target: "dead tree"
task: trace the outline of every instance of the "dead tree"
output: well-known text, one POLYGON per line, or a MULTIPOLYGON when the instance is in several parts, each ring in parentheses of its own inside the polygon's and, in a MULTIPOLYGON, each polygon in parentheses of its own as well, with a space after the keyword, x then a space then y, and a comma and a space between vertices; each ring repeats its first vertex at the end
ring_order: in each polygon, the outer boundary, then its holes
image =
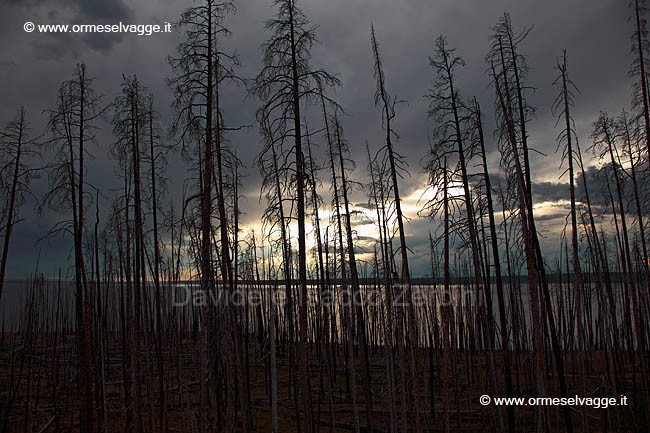
MULTIPOLYGON (((143 301, 146 291, 146 270, 144 266, 145 249, 142 190, 143 186, 141 163, 144 154, 145 128, 145 92, 136 77, 123 77, 122 92, 114 101, 113 130, 115 141, 110 153, 119 161, 121 168, 130 174, 124 176, 125 185, 126 205, 125 210, 127 222, 131 219, 127 216, 131 213, 131 203, 133 204, 132 235, 127 236, 125 248, 129 250, 128 275, 133 268, 133 280, 129 279, 127 292, 135 294, 133 308, 128 314, 133 314, 134 322, 128 324, 134 326, 129 335, 130 339, 129 343, 136 353, 140 347, 140 334, 142 330, 141 315, 143 311, 143 301), (133 249, 133 263, 130 261, 130 250, 133 249), (133 248, 130 244, 133 239, 133 248)), ((142 431, 140 405, 142 392, 139 362, 129 351, 127 361, 130 367, 134 389, 125 388, 125 393, 132 396, 133 407, 127 406, 127 411, 134 411, 130 417, 137 420, 135 426, 127 425, 127 429, 134 428, 138 431, 142 431)))
POLYGON ((167 433, 167 396, 163 363, 162 347, 165 343, 164 334, 164 320, 162 303, 161 272, 162 259, 161 254, 161 244, 159 236, 159 195, 163 189, 165 180, 161 173, 165 163, 165 155, 169 148, 161 143, 159 135, 158 113, 154 108, 153 94, 148 94, 145 100, 145 116, 146 132, 149 144, 149 174, 150 206, 152 217, 153 246, 154 254, 153 278, 155 291, 156 325, 156 359, 158 371, 159 413, 160 430, 167 433))
MULTIPOLYGON (((478 152, 478 142, 471 140, 470 134, 474 125, 471 118, 471 112, 462 98, 455 83, 456 68, 464 66, 464 60, 456 54, 454 49, 449 48, 444 35, 436 38, 434 55, 429 59, 436 76, 434 86, 427 95, 430 101, 429 115, 436 123, 431 160, 452 157, 457 160, 459 178, 451 178, 450 182, 462 184, 463 190, 463 205, 465 214, 462 225, 467 228, 467 241, 471 251, 476 292, 480 293, 482 268, 476 222, 477 216, 474 209, 473 197, 470 188, 471 176, 468 169, 471 160, 478 152)), ((494 335, 492 299, 490 284, 484 283, 483 288, 485 308, 488 313, 480 312, 486 329, 488 351, 486 360, 489 374, 492 379, 494 391, 496 391, 496 379, 494 355, 494 335)))
POLYGON ((393 139, 398 137, 391 124, 396 115, 395 106, 399 101, 389 94, 386 87, 386 79, 381 58, 379 45, 376 38, 374 28, 371 23, 371 44, 374 67, 374 77, 376 81, 375 105, 381 109, 382 115, 382 122, 385 132, 386 145, 382 148, 386 153, 389 165, 389 173, 391 181, 399 233, 402 264, 402 276, 405 286, 403 298, 407 305, 408 340, 413 395, 415 424, 417 433, 422 433, 422 412, 420 408, 420 388, 416 352, 418 344, 417 326, 412 298, 411 278, 408 261, 408 254, 398 181, 398 174, 400 158, 394 150, 393 139))
MULTIPOLYGON (((471 158, 477 154, 477 148, 471 140, 467 140, 471 126, 468 108, 462 99, 455 85, 455 72, 456 68, 465 64, 463 59, 455 54, 455 50, 448 47, 445 36, 441 36, 436 39, 436 49, 434 55, 429 59, 436 76, 433 89, 430 89, 426 96, 430 100, 429 115, 434 121, 436 125, 430 160, 441 160, 445 157, 457 159, 459 178, 449 180, 453 183, 457 182, 463 185, 463 205, 465 209, 465 217, 473 263, 474 283, 478 288, 481 284, 481 269, 473 199, 470 190, 470 176, 468 168, 471 158)), ((491 306, 491 294, 488 286, 485 299, 489 313, 488 321, 492 321, 491 306)))
POLYGON ((315 29, 294 0, 277 0, 273 3, 278 7, 277 15, 267 21, 265 27, 272 35, 263 45, 263 68, 257 76, 252 91, 263 102, 258 112, 258 119, 261 124, 267 124, 275 140, 292 139, 294 145, 292 152, 295 158, 294 170, 298 231, 298 277, 300 289, 299 304, 300 328, 300 375, 302 386, 303 431, 309 432, 313 429, 311 409, 311 396, 308 373, 308 359, 307 342, 308 334, 306 241, 305 224, 305 187, 306 181, 303 151, 303 143, 302 112, 305 108, 305 104, 321 93, 319 83, 324 87, 338 85, 338 79, 321 69, 314 69, 310 66, 311 48, 316 39, 315 29))
POLYGON ((628 119, 628 114, 624 110, 617 120, 615 126, 623 143, 623 152, 630 167, 626 172, 632 182, 633 192, 633 198, 636 209, 636 216, 639 232, 639 236, 642 247, 643 259, 643 270, 647 279, 647 284, 650 284, 650 274, 648 252, 645 231, 645 224, 643 216, 644 211, 640 191, 642 178, 638 170, 638 166, 641 160, 642 152, 638 145, 641 141, 638 136, 638 128, 636 132, 632 127, 628 119))
POLYGON ((641 129, 646 148, 646 156, 650 165, 650 100, 648 78, 648 69, 647 64, 650 47, 648 39, 647 21, 645 17, 647 11, 646 0, 631 0, 629 3, 633 10, 633 14, 630 20, 634 22, 634 31, 631 37, 632 44, 631 51, 634 57, 630 68, 629 75, 633 80, 633 97, 632 101, 633 109, 641 122, 638 123, 641 129))
MULTIPOLYGON (((573 149, 575 140, 577 141, 574 125, 570 110, 573 105, 574 92, 578 90, 568 76, 566 49, 564 50, 561 62, 556 66, 560 73, 554 83, 560 86, 560 91, 554 102, 552 111, 558 116, 558 122, 563 121, 563 128, 558 137, 558 149, 562 147, 562 162, 567 161, 568 165, 570 202, 571 208, 571 240, 572 262, 577 303, 578 349, 578 356, 581 392, 586 393, 584 360, 585 342, 585 332, 583 328, 584 296, 585 289, 583 283, 583 277, 580 264, 579 253, 575 183, 574 161, 576 154, 573 149)), ((588 430, 587 417, 583 410, 582 415, 583 429, 588 430)))
POLYGON ((385 317, 382 317, 384 337, 383 341, 387 380, 388 384, 390 429, 391 433, 397 433, 395 376, 394 367, 393 321, 392 290, 392 259, 388 254, 388 234, 386 226, 386 212, 383 191, 383 182, 377 162, 371 157, 369 147, 366 142, 366 147, 368 158, 368 172, 370 173, 369 196, 370 205, 375 207, 377 228, 379 236, 379 245, 381 252, 381 265, 384 282, 385 317))
MULTIPOLYGON (((178 24, 184 31, 185 38, 177 47, 178 57, 170 57, 169 62, 175 74, 168 82, 174 93, 174 105, 176 116, 170 131, 184 147, 192 143, 196 144, 196 152, 198 156, 201 232, 200 247, 202 288, 208 293, 216 293, 217 289, 214 271, 215 254, 218 253, 216 261, 221 269, 222 280, 232 292, 234 279, 225 202, 222 146, 226 130, 220 96, 220 86, 227 80, 238 81, 234 74, 234 69, 238 63, 236 56, 221 50, 222 40, 231 34, 224 24, 225 16, 234 10, 234 3, 205 0, 198 5, 184 11, 178 24), (213 251, 213 227, 212 216, 215 192, 219 223, 220 251, 213 251)), ((241 423, 245 432, 251 429, 250 409, 245 399, 244 380, 240 348, 231 348, 225 357, 226 368, 234 371, 236 380, 241 391, 239 405, 242 412, 241 423), (230 354, 238 359, 232 360, 230 354)), ((212 373, 216 371, 221 351, 217 350, 218 342, 216 334, 219 322, 215 320, 213 308, 208 307, 204 310, 202 336, 206 347, 209 337, 215 350, 210 353, 212 367, 208 373, 210 385, 216 380, 212 373)), ((234 327, 236 323, 228 308, 226 312, 225 330, 229 333, 225 341, 235 342, 239 338, 234 327)), ((207 389, 201 391, 201 432, 206 430, 207 389)), ((229 406, 236 403, 228 398, 229 406)))
MULTIPOLYGON (((502 274, 500 261, 499 242, 496 228, 494 207, 492 195, 492 185, 489 173, 483 128, 481 108, 475 97, 472 108, 472 116, 474 124, 473 137, 478 141, 479 149, 482 158, 481 163, 483 167, 483 178, 490 230, 490 235, 493 263, 495 275, 501 333, 502 347, 504 359, 504 363, 506 386, 506 391, 508 396, 513 396, 512 370, 509 350, 508 325, 502 274)), ((514 407, 510 406, 507 408, 508 418, 508 428, 511 433, 515 431, 514 407)))
MULTIPOLYGON (((621 164, 618 141, 621 137, 622 131, 616 127, 615 120, 602 112, 598 119, 594 124, 594 131, 591 137, 594 139, 593 150, 600 159, 609 158, 608 164, 603 169, 610 171, 614 180, 621 223, 620 234, 622 238, 620 245, 622 268, 627 283, 632 296, 632 319, 637 346, 641 352, 645 351, 645 329, 643 325, 641 301, 638 288, 633 279, 633 272, 632 249, 630 241, 626 216, 624 180, 623 176, 626 172, 621 164)), ((641 360, 642 377, 647 377, 648 371, 647 358, 642 355, 641 360)), ((647 399, 649 391, 647 383, 643 379, 642 386, 647 399)), ((612 196, 612 208, 614 208, 614 201, 612 196)), ((616 219, 615 209, 613 212, 616 219)))
POLYGON ((87 277, 84 262, 83 241, 85 201, 85 173, 84 158, 88 152, 87 145, 95 139, 93 122, 104 113, 100 105, 101 97, 96 94, 92 88, 93 80, 87 76, 85 64, 77 64, 72 79, 61 84, 57 97, 56 107, 48 112, 48 129, 50 138, 47 144, 55 151, 54 160, 49 169, 49 190, 42 201, 51 207, 66 213, 72 212, 72 221, 66 220, 59 222, 50 230, 49 235, 65 232, 72 233, 74 242, 74 256, 76 311, 79 358, 80 391, 84 394, 80 419, 82 431, 94 432, 93 405, 91 344, 88 291, 86 281, 87 277))
MULTIPOLYGON (((290 344, 294 343, 294 320, 293 316, 294 308, 293 304, 291 264, 291 247, 288 230, 288 219, 285 215, 286 187, 286 163, 285 152, 279 152, 275 149, 277 144, 273 137, 271 130, 263 124, 261 130, 265 140, 265 145, 256 162, 263 179, 260 193, 265 195, 267 202, 267 206, 262 217, 263 229, 266 236, 271 240, 272 236, 279 230, 280 236, 281 262, 284 280, 287 303, 287 318, 290 344)), ((275 362, 276 355, 275 344, 277 329, 277 312, 276 301, 277 297, 272 295, 270 302, 271 314, 271 347, 272 364, 271 369, 272 387, 271 391, 274 431, 277 431, 277 374, 275 362)), ((295 360, 293 347, 291 346, 289 356, 289 372, 293 371, 295 360)), ((296 423, 299 427, 299 417, 296 423)))
MULTIPOLYGON (((335 147, 335 137, 328 136, 328 155, 330 164, 331 176, 330 181, 333 197, 333 204, 335 212, 336 228, 340 257, 341 276, 343 295, 347 297, 347 300, 350 305, 354 305, 354 300, 349 288, 347 276, 347 263, 345 259, 345 250, 343 242, 343 226, 341 213, 341 196, 339 182, 339 177, 336 172, 336 158, 337 150, 335 147)), ((349 388, 352 398, 353 412, 353 422, 355 433, 359 433, 360 429, 357 396, 356 361, 354 346, 353 324, 350 312, 352 307, 348 308, 344 305, 342 315, 342 329, 344 333, 343 339, 347 345, 347 367, 346 384, 349 380, 349 388)), ((333 128, 340 141, 340 131, 336 130, 340 127, 334 122, 333 128)), ((326 129, 329 133, 329 125, 326 129)), ((326 121, 326 126, 330 123, 326 121)))
MULTIPOLYGON (((540 396, 545 394, 542 328, 542 313, 546 317, 561 393, 565 398, 568 394, 564 371, 564 363, 557 335, 544 264, 533 214, 532 187, 530 172, 528 133, 528 122, 534 110, 526 101, 525 93, 529 88, 525 83, 528 68, 524 57, 519 51, 519 45, 524 41, 530 30, 526 29, 518 34, 514 33, 509 14, 506 13, 493 29, 494 33, 491 37, 491 48, 486 58, 496 95, 495 104, 497 119, 497 133, 502 167, 507 172, 509 184, 517 199, 521 233, 523 240, 529 284, 534 343, 536 390, 540 396)), ((573 427, 569 408, 565 407, 563 412, 566 430, 572 433, 573 427)), ((537 429, 542 429, 542 412, 537 409, 537 429)))
POLYGON ((333 125, 335 133, 340 172, 341 188, 345 213, 345 222, 346 228, 348 257, 353 290, 352 306, 356 307, 351 311, 356 312, 356 329, 358 336, 358 342, 362 347, 364 359, 365 381, 365 399, 367 419, 367 429, 372 432, 372 420, 373 416, 372 401, 372 392, 370 368, 366 324, 363 311, 356 257, 354 249, 353 237, 349 199, 349 191, 354 184, 346 175, 346 163, 351 165, 354 169, 354 162, 344 155, 349 152, 347 143, 343 137, 343 130, 336 112, 334 113, 333 125))
POLYGON ((0 214, 2 218, 2 223, 0 227, 2 231, 2 249, 0 261, 0 302, 2 297, 7 262, 9 254, 11 236, 15 226, 19 221, 19 213, 26 196, 31 194, 29 187, 30 181, 34 173, 34 168, 30 167, 29 159, 39 155, 37 146, 29 136, 29 125, 24 107, 21 107, 18 111, 15 119, 9 122, 0 133, 0 181, 2 185, 2 191, 8 193, 3 198, 4 202, 0 214))

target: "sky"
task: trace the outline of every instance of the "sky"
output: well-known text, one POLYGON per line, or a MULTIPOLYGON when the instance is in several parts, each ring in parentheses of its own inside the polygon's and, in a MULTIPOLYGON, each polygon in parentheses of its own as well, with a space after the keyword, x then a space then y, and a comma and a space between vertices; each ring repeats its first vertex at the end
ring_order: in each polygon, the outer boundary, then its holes
MULTIPOLYGON (((559 89, 552 84, 557 74, 555 67, 563 49, 568 51, 570 76, 579 89, 573 112, 579 141, 587 148, 593 124, 601 110, 615 115, 630 105, 631 88, 628 73, 632 58, 630 54, 632 27, 628 3, 620 0, 399 0, 298 0, 298 5, 316 26, 320 43, 313 48, 312 64, 339 76, 342 84, 334 96, 348 114, 342 121, 357 168, 351 175, 356 181, 367 182, 365 140, 376 150, 382 145, 381 113, 372 103, 375 89, 369 27, 373 23, 381 48, 388 91, 407 103, 399 105, 394 126, 400 137, 396 149, 407 158, 410 173, 400 185, 408 220, 406 227, 407 241, 413 253, 413 274, 428 274, 428 231, 435 231, 430 220, 416 216, 427 179, 421 168, 433 124, 427 117, 428 102, 423 96, 432 85, 433 75, 428 58, 433 52, 435 38, 442 33, 467 63, 458 73, 458 87, 464 97, 477 97, 485 113, 489 169, 497 176, 499 159, 494 138, 493 91, 489 86, 485 60, 493 27, 505 11, 510 12, 515 32, 533 26, 521 48, 530 68, 528 102, 538 109, 529 126, 531 145, 540 153, 531 153, 531 171, 543 253, 550 258, 556 257, 567 210, 568 190, 555 149, 558 132, 550 107, 559 89)), ((76 63, 85 62, 104 103, 109 104, 119 93, 122 75, 136 75, 153 93, 164 126, 172 119, 172 95, 164 80, 173 75, 166 58, 174 53, 183 33, 175 31, 144 36, 132 34, 65 34, 25 32, 22 25, 28 21, 38 24, 161 24, 177 21, 181 11, 195 3, 184 0, 129 1, 125 0, 0 0, 0 124, 6 124, 22 104, 26 108, 33 137, 44 131, 45 111, 54 106, 59 83, 70 78, 76 63)), ((72 242, 69 238, 42 239, 61 216, 52 210, 38 216, 30 199, 24 205, 13 236, 7 272, 9 278, 22 278, 37 269, 52 274, 60 267, 69 272, 72 242)), ((235 0, 236 11, 224 22, 233 34, 223 46, 238 53, 241 63, 239 75, 253 79, 261 67, 261 44, 268 36, 263 22, 276 13, 271 0, 235 0)), ((262 148, 257 126, 235 133, 228 138, 244 163, 242 225, 258 229, 265 202, 259 200, 260 177, 253 160, 262 148)), ((117 192, 116 164, 106 152, 112 141, 110 123, 102 121, 88 166, 88 181, 101 191, 105 205, 117 192)), ((225 121, 230 125, 255 125, 255 112, 260 102, 247 94, 245 88, 224 88, 223 102, 225 121)), ((166 200, 178 204, 188 169, 180 157, 171 155, 167 170, 168 184, 166 200)), ((46 175, 32 183, 37 197, 46 189, 46 175)), ((367 201, 364 193, 356 190, 352 199, 360 210, 367 201)), ((372 228, 357 224, 358 236, 373 236, 372 228)), ((314 155, 322 161, 325 153, 314 155)))

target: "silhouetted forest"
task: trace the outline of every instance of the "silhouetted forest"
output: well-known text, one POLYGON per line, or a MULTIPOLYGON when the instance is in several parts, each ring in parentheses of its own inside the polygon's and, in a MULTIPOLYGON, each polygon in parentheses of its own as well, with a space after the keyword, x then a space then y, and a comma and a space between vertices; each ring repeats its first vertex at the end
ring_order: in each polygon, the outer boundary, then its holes
POLYGON ((197 0, 173 25, 182 42, 169 50, 167 87, 173 95, 173 120, 163 122, 154 93, 135 75, 124 75, 113 96, 99 95, 93 70, 81 61, 53 94, 50 107, 33 120, 29 107, 19 107, 0 133, 0 196, 1 210, 0 305, 3 309, 0 343, 0 432, 380 432, 483 431, 650 432, 650 261, 648 249, 650 158, 650 48, 644 0, 629 3, 631 101, 626 111, 594 117, 590 136, 579 138, 571 111, 581 104, 580 83, 572 81, 570 52, 558 52, 556 65, 540 65, 525 52, 530 29, 504 13, 490 30, 489 51, 470 66, 483 70, 492 98, 486 101, 463 93, 458 76, 467 65, 452 41, 442 34, 432 42, 429 59, 431 86, 421 92, 428 104, 429 142, 422 146, 421 160, 408 162, 400 152, 399 125, 404 102, 390 88, 399 76, 387 77, 381 41, 391 36, 369 24, 367 47, 373 66, 375 124, 384 139, 375 143, 346 140, 345 126, 353 122, 336 94, 343 81, 336 71, 326 71, 312 54, 319 29, 295 0, 273 0, 275 14, 266 21, 260 68, 254 78, 240 76, 239 54, 224 49, 227 37, 236 45, 238 31, 227 27, 236 5, 229 1, 197 0), (536 151, 530 124, 536 109, 551 110, 556 119, 558 177, 566 176, 564 226, 557 235, 559 256, 546 256, 542 248, 530 155, 536 151), (54 275, 41 272, 36 259, 33 274, 20 281, 5 278, 16 226, 49 215, 57 215, 38 243, 61 237, 70 245, 69 266, 54 275), (403 188, 407 176, 426 178, 417 216, 430 222, 428 232, 415 235, 428 240, 430 269, 417 275, 413 270, 403 188), (240 202, 246 171, 259 170, 261 219, 254 228, 243 224, 240 202), (555 67, 553 107, 531 106, 530 65, 555 67), (575 398, 615 398, 618 403, 605 408, 592 405, 494 404, 495 397, 542 397, 575 398), (231 124, 225 91, 237 87, 257 109, 250 124, 231 124), (119 190, 95 186, 87 165, 90 158, 112 159, 119 190), (260 131, 254 167, 244 167, 236 136, 251 128, 260 131), (181 199, 166 194, 169 182, 185 183, 181 199), (181 164, 184 179, 170 178, 170 164, 181 164), (48 184, 45 192, 31 188, 34 178, 48 184), (110 127, 111 143, 97 138, 110 127), (356 230, 361 221, 371 232, 356 230), (43 132, 29 125, 45 123, 43 132))

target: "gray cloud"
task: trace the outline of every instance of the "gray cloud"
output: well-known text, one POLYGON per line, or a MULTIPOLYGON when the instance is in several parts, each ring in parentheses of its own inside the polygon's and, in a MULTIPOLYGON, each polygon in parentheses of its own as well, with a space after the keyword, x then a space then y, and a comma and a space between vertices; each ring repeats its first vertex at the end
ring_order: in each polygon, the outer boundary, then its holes
MULTIPOLYGON (((122 0, 55 0, 48 2, 37 0, 23 2, 9 1, 9 5, 4 12, 3 27, 0 34, 5 36, 13 30, 21 31, 23 22, 30 21, 36 24, 116 24, 120 22, 130 23, 134 17, 134 10, 122 0)), ((119 33, 102 34, 42 33, 31 34, 23 35, 30 41, 38 57, 44 60, 62 59, 66 54, 76 58, 84 55, 87 48, 107 54, 113 46, 123 40, 124 35, 119 33)))
MULTIPOLYGON (((495 179, 499 177, 499 157, 493 136, 493 90, 489 88, 485 60, 491 28, 505 10, 511 12, 515 30, 534 24, 534 29, 521 47, 531 69, 527 83, 537 89, 527 97, 539 110, 529 126, 531 144, 549 156, 531 155, 535 201, 567 199, 566 178, 558 180, 558 155, 554 154, 556 134, 550 106, 558 90, 551 85, 556 74, 553 68, 563 48, 568 49, 570 74, 580 90, 573 113, 579 138, 585 143, 600 109, 615 113, 629 105, 630 88, 627 73, 631 59, 628 54, 630 24, 626 21, 630 10, 619 0, 534 1, 530 0, 490 0, 466 2, 413 0, 389 1, 301 0, 301 7, 318 28, 321 44, 314 47, 312 64, 338 74, 344 84, 335 94, 350 116, 343 121, 357 168, 351 177, 367 183, 365 139, 374 153, 384 142, 380 112, 373 105, 375 87, 369 37, 370 21, 374 23, 381 47, 389 92, 409 102, 398 107, 394 126, 400 135, 395 148, 408 159, 410 174, 399 185, 404 196, 423 186, 420 163, 426 151, 431 123, 426 117, 427 101, 422 97, 431 86, 432 74, 428 62, 436 35, 446 34, 449 42, 468 63, 458 74, 458 87, 465 97, 476 95, 483 107, 490 169, 495 179)), ((0 121, 4 124, 20 104, 26 104, 36 134, 42 130, 43 120, 39 113, 53 105, 59 83, 69 78, 76 62, 84 60, 107 104, 118 94, 121 74, 136 74, 155 94, 164 124, 169 124, 171 95, 163 80, 171 74, 165 58, 174 53, 180 34, 140 37, 132 35, 117 37, 24 33, 22 24, 29 20, 39 23, 101 23, 122 22, 152 23, 176 20, 181 10, 194 4, 192 0, 143 2, 87 0, 5 0, 0 18, 0 35, 3 45, 0 121)), ((237 1, 238 12, 226 21, 234 36, 223 43, 225 48, 238 50, 242 64, 240 75, 253 78, 260 68, 260 45, 267 36, 263 30, 263 22, 275 13, 270 0, 237 1)), ((243 224, 257 221, 265 204, 258 201, 259 176, 253 162, 262 144, 256 127, 229 136, 246 166, 243 224)), ((120 183, 114 177, 115 163, 106 157, 106 149, 111 142, 110 125, 101 122, 96 147, 91 149, 97 159, 89 161, 90 181, 111 197, 120 183)), ((254 124, 258 100, 247 98, 244 89, 223 89, 225 121, 230 125, 254 124)), ((427 266, 429 220, 413 219, 407 225, 409 245, 414 252, 415 273, 425 270, 427 266)), ((183 182, 187 177, 187 165, 177 156, 171 156, 168 171, 170 180, 168 201, 180 202, 183 182)), ((24 225, 24 239, 42 236, 43 225, 24 225)), ((324 161, 323 137, 314 137, 315 158, 324 161)), ((321 123, 317 112, 308 113, 311 129, 316 130, 321 123)), ((352 201, 366 209, 364 194, 356 191, 352 201)), ((16 265, 20 275, 29 267, 16 265)), ((557 243, 549 237, 544 247, 557 243)), ((19 259, 28 262, 28 251, 19 259)), ((25 211, 26 219, 35 218, 25 211)))
POLYGON ((557 201, 566 200, 569 198, 569 187, 568 183, 540 182, 532 184, 533 202, 540 202, 549 201, 553 202, 557 201))
POLYGON ((78 0, 79 10, 83 18, 93 19, 97 19, 101 21, 109 21, 113 22, 122 20, 123 21, 129 20, 133 16, 133 12, 131 8, 125 4, 124 0, 78 0))

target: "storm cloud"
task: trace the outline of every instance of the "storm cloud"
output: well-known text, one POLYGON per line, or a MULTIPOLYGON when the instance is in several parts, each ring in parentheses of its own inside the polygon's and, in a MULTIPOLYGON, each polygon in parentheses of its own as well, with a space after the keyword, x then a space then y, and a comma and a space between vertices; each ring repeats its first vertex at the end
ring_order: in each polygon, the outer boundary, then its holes
MULTIPOLYGON (((618 0, 535 1, 531 0, 492 0, 459 2, 452 0, 361 0, 299 1, 307 16, 318 26, 319 44, 314 47, 312 63, 338 75, 343 84, 334 95, 348 113, 343 124, 357 168, 351 175, 358 182, 368 182, 365 140, 375 152, 384 142, 380 113, 372 102, 375 86, 369 36, 370 23, 374 23, 383 56, 388 91, 407 102, 398 106, 394 126, 400 137, 395 146, 409 163, 410 176, 403 178, 401 186, 404 196, 426 187, 426 177, 421 167, 432 125, 427 116, 428 102, 422 97, 432 85, 433 75, 428 63, 436 36, 446 34, 448 42, 465 59, 467 66, 458 72, 458 88, 464 97, 476 96, 483 107, 490 169, 498 177, 499 157, 494 139, 493 92, 489 85, 484 58, 488 50, 491 28, 505 11, 510 11, 515 31, 534 26, 521 48, 531 69, 526 83, 535 89, 527 92, 528 101, 538 109, 529 126, 530 143, 543 154, 531 153, 535 201, 556 201, 568 198, 566 177, 559 179, 559 155, 555 154, 557 131, 550 107, 559 89, 551 85, 558 72, 554 69, 563 48, 568 50, 570 75, 580 90, 573 113, 578 136, 586 142, 600 110, 616 113, 630 104, 628 39, 632 31, 627 4, 618 0)), ((194 4, 190 1, 68 0, 6 0, 0 4, 0 37, 2 41, 0 122, 6 123, 20 105, 26 105, 35 136, 41 133, 45 122, 41 112, 53 106, 59 84, 70 77, 75 64, 84 60, 106 105, 118 94, 121 76, 134 74, 153 91, 164 125, 172 120, 171 93, 164 80, 172 74, 167 63, 182 35, 178 32, 148 36, 128 34, 64 34, 24 33, 23 22, 62 24, 159 24, 178 20, 181 10, 194 4)), ((237 51, 242 64, 239 73, 244 78, 254 78, 261 66, 260 44, 265 40, 264 21, 276 13, 270 0, 236 1, 237 12, 225 21, 233 36, 224 42, 224 49, 237 51)), ((245 173, 242 225, 258 222, 264 203, 259 201, 259 176, 253 162, 262 145, 256 126, 228 136, 246 166, 245 173)), ((102 120, 89 166, 89 181, 110 198, 116 188, 115 163, 107 157, 106 149, 112 140, 109 123, 102 120)), ((254 125, 258 102, 242 88, 223 89, 224 116, 228 125, 254 125)), ((407 229, 412 250, 418 255, 426 251, 431 222, 412 214, 407 229)), ((167 201, 179 202, 188 168, 179 156, 171 156, 168 171, 170 180, 167 201)), ((11 256, 8 270, 14 278, 29 273, 37 253, 11 256)), ((21 229, 21 243, 43 236, 43 224, 25 224, 21 229)), ((351 200, 363 209, 367 200, 363 191, 356 190, 351 200)), ((315 137, 316 159, 324 160, 322 138, 315 137)), ((24 219, 37 219, 27 204, 21 213, 24 219)), ((42 264, 44 269, 52 273, 63 261, 42 264)), ((37 191, 44 188, 43 180, 34 184, 37 191)), ((426 264, 424 259, 415 272, 421 271, 426 264)))

